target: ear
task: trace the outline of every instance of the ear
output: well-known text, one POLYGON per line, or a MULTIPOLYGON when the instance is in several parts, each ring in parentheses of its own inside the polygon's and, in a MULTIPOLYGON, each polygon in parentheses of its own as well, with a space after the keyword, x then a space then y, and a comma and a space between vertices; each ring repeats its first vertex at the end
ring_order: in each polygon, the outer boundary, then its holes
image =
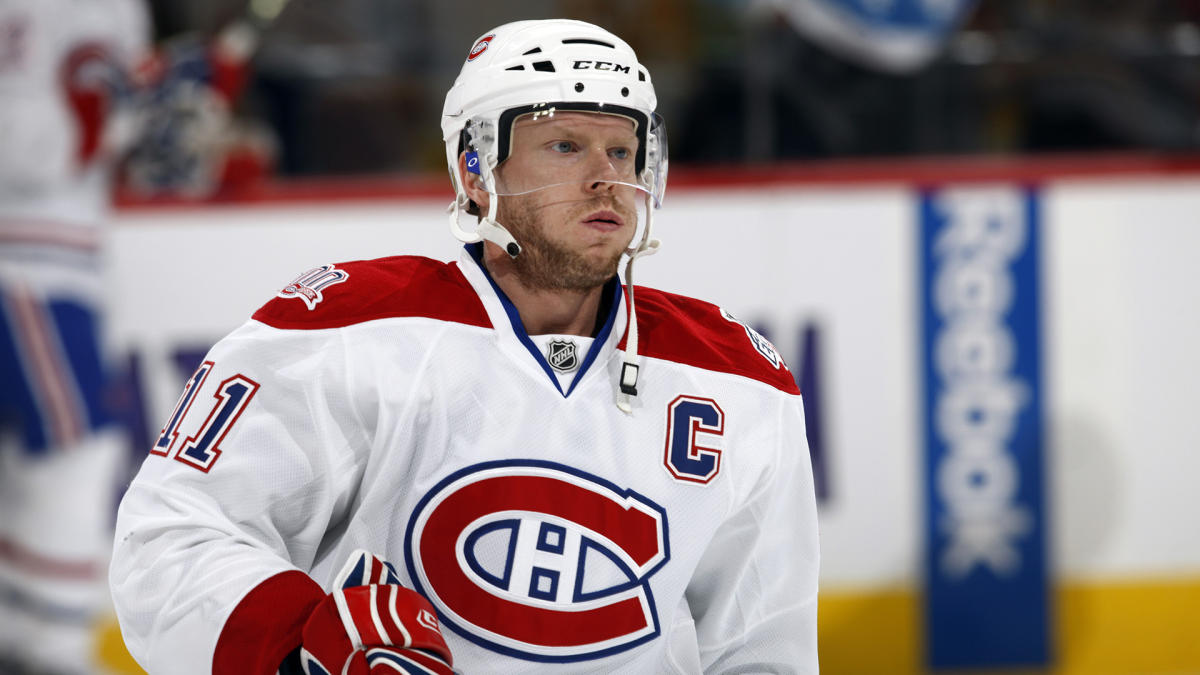
POLYGON ((489 207, 490 201, 490 194, 483 188, 483 181, 480 175, 469 171, 466 164, 466 153, 462 152, 459 156, 457 169, 459 173, 461 183, 468 198, 476 204, 485 214, 489 207))

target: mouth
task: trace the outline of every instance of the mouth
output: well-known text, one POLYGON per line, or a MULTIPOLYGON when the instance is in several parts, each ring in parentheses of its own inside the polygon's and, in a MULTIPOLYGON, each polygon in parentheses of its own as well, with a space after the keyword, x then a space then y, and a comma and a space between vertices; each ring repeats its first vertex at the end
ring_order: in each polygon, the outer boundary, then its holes
POLYGON ((580 221, 591 227, 605 231, 614 231, 620 229, 625 225, 624 221, 619 215, 612 211, 606 210, 590 213, 580 221))

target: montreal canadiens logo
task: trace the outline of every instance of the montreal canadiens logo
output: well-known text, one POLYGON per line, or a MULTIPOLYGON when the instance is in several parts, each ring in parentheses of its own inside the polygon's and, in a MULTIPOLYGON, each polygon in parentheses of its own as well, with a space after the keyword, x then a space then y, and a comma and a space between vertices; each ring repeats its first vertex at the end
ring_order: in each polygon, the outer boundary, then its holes
POLYGON ((443 625, 481 646, 514 657, 541 662, 567 662, 600 658, 636 647, 660 635, 660 624, 649 580, 669 558, 665 510, 634 491, 623 490, 605 480, 564 465, 531 459, 478 463, 449 476, 425 495, 411 516, 406 533, 407 565, 415 585, 438 607, 443 625))
POLYGON ((495 36, 494 33, 481 38, 471 49, 467 58, 467 61, 472 61, 478 57, 486 51, 495 36))

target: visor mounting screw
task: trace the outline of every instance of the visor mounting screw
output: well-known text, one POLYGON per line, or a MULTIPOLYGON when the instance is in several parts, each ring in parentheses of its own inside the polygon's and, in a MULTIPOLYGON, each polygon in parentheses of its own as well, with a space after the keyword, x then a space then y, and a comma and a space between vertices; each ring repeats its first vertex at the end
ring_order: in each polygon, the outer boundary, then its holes
POLYGON ((583 92, 584 90, 584 84, 580 82, 577 82, 574 88, 576 92, 583 92))
POLYGON ((621 95, 624 97, 628 97, 629 93, 629 91, 628 87, 623 87, 621 90, 621 95))

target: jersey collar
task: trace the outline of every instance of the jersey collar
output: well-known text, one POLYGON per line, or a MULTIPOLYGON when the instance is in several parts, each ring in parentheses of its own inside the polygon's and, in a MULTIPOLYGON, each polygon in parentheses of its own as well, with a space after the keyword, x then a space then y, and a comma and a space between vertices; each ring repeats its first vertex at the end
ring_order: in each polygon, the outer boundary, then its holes
POLYGON ((605 361, 599 356, 611 354, 624 330, 623 326, 627 317, 623 308, 624 294, 621 280, 616 276, 604 285, 603 291, 610 299, 604 320, 570 385, 565 392, 545 357, 529 336, 515 306, 494 280, 482 262, 483 246, 483 242, 464 245, 459 266, 480 297, 494 325, 501 332, 506 325, 511 327, 510 337, 527 353, 542 370, 552 385, 564 397, 568 397, 582 380, 596 360, 605 361))

